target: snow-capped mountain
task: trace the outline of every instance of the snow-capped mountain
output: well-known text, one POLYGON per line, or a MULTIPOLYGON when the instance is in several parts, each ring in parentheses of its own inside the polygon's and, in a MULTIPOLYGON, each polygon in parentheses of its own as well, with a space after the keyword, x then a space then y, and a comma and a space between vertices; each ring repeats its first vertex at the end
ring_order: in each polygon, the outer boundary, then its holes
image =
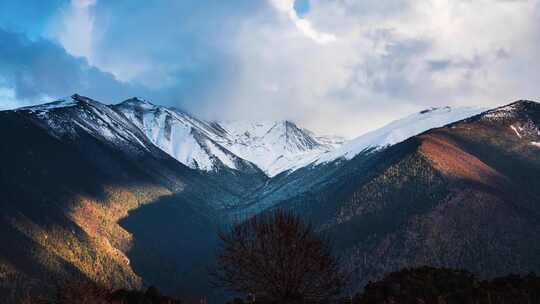
MULTIPOLYGON (((466 107, 454 108, 447 106, 448 107, 434 108, 427 109, 390 123, 383 127, 374 131, 367 133, 348 142, 334 150, 324 154, 314 160, 314 164, 321 164, 330 162, 340 159, 351 159, 367 149, 372 148, 383 148, 400 142, 431 129, 439 127, 473 116, 485 111, 485 108, 473 107, 466 107)), ((301 167, 305 164, 298 164, 301 167)))
POLYGON ((154 145, 190 168, 211 172, 218 171, 223 168, 250 172, 261 170, 269 177, 273 177, 283 172, 296 170, 311 164, 318 165, 341 159, 350 159, 369 148, 381 148, 398 143, 417 134, 478 114, 485 109, 472 107, 456 108, 446 107, 428 109, 393 122, 383 127, 347 142, 336 136, 319 136, 288 121, 270 121, 256 122, 244 121, 210 122, 199 119, 183 111, 173 108, 155 105, 148 101, 138 98, 131 98, 117 105, 109 106, 76 94, 51 103, 18 109, 18 111, 28 111, 43 121, 56 136, 77 136, 77 130, 81 129, 96 136, 100 136, 117 145, 147 150, 154 145), (58 115, 59 112, 70 111, 69 120, 65 114, 58 115))
POLYGON ((58 138, 68 138, 75 139, 79 137, 89 135, 97 139, 116 146, 123 149, 129 149, 136 152, 141 150, 150 151, 155 148, 151 141, 142 133, 138 127, 133 124, 121 114, 116 112, 108 106, 86 97, 75 94, 75 95, 42 105, 21 108, 16 110, 18 112, 23 112, 32 116, 42 123, 45 129, 54 136, 58 138))
POLYGON ((144 99, 132 98, 112 107, 123 114, 145 133, 148 138, 157 146, 182 163, 192 168, 207 171, 217 170, 221 168, 227 168, 238 170, 247 168, 251 169, 256 168, 253 164, 235 155, 220 144, 226 134, 216 123, 210 123, 197 119, 186 113, 176 109, 153 105, 144 99))
POLYGON ((113 108, 121 112, 143 131, 153 143, 184 164, 192 168, 208 171, 212 171, 224 167, 237 170, 250 167, 258 167, 271 177, 295 167, 298 162, 307 158, 311 159, 321 154, 332 150, 343 142, 339 137, 330 137, 316 136, 311 132, 300 128, 290 121, 268 122, 249 122, 245 121, 225 122, 209 122, 198 119, 184 112, 177 109, 154 105, 146 100, 136 98, 132 98, 121 103, 113 108))
POLYGON ((262 169, 271 177, 295 167, 297 163, 304 159, 313 157, 329 151, 333 150, 335 146, 339 146, 339 140, 333 139, 329 137, 315 137, 312 132, 300 128, 290 121, 268 122, 258 122, 258 123, 238 121, 236 122, 219 123, 227 133, 227 140, 223 142, 224 146, 237 155, 254 163, 262 169))
POLYGON ((56 136, 77 136, 77 129, 82 129, 91 134, 102 137, 117 145, 134 146, 145 149, 155 145, 177 160, 191 168, 209 172, 218 171, 223 168, 250 172, 261 170, 269 177, 273 177, 283 172, 296 170, 312 164, 318 165, 341 159, 351 159, 368 148, 380 148, 398 143, 408 138, 433 128, 439 127, 480 113, 485 109, 472 107, 456 108, 446 107, 428 109, 393 122, 381 128, 363 135, 346 143, 343 138, 335 136, 319 136, 288 121, 268 121, 256 122, 244 121, 210 122, 199 119, 183 111, 173 108, 155 105, 148 101, 138 98, 131 98, 117 105, 109 106, 76 94, 51 103, 18 109, 30 112, 47 124, 56 136), (57 111, 72 111, 67 121, 65 115, 57 115, 57 111))
POLYGON ((145 168, 147 175, 156 174, 157 178, 176 190, 182 188, 185 181, 179 182, 177 176, 179 167, 184 178, 188 176, 193 180, 203 180, 198 187, 207 187, 214 190, 205 189, 200 191, 206 201, 216 193, 221 197, 212 208, 227 208, 238 203, 241 196, 265 183, 268 178, 257 166, 233 154, 212 140, 221 130, 181 112, 155 106, 141 100, 130 100, 118 105, 108 105, 77 94, 50 103, 7 111, 6 115, 16 116, 31 121, 33 125, 67 146, 85 150, 84 153, 92 155, 92 150, 97 155, 101 149, 121 151, 123 156, 135 161, 137 165, 145 168), (200 172, 190 169, 176 158, 185 154, 189 155, 190 151, 199 158, 191 158, 193 167, 204 172, 207 167, 198 167, 201 159, 212 166, 215 174, 202 178, 200 172), (119 108, 132 109, 137 106, 132 112, 123 113, 119 108), (187 141, 175 141, 179 138, 187 141), (192 151, 199 151, 198 155, 192 151))

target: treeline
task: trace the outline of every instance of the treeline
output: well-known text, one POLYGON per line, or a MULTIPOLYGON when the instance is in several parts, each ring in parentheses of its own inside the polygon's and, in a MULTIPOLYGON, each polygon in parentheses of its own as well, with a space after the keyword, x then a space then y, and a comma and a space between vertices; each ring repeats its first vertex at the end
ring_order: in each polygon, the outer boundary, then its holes
MULTIPOLYGON (((352 286, 347 269, 342 269, 342 263, 332 255, 330 242, 314 230, 312 226, 302 220, 299 216, 281 211, 257 216, 233 226, 220 234, 221 244, 215 267, 210 273, 214 286, 245 297, 232 300, 228 304, 444 304, 540 304, 540 278, 533 274, 524 276, 512 275, 487 281, 480 280, 476 275, 466 271, 441 268, 423 267, 403 270, 388 274, 380 281, 369 283, 364 289, 363 293, 350 297, 343 297, 352 286)), ((206 300, 198 300, 194 302, 182 301, 161 295, 157 289, 151 287, 145 291, 129 291, 125 290, 109 291, 90 283, 86 284, 67 284, 58 290, 55 298, 50 301, 29 301, 25 303, 62 304, 80 303, 85 304, 164 304, 193 303, 206 304, 206 300)))
MULTIPOLYGON (((466 271, 443 268, 435 268, 425 267, 406 269, 386 275, 382 280, 369 283, 365 288, 364 292, 353 297, 346 297, 338 300, 322 302, 336 304, 536 304, 540 303, 540 277, 533 273, 524 276, 518 275, 511 275, 490 280, 481 280, 475 275, 466 271)), ((255 301, 236 299, 226 304, 278 304, 278 302, 255 301)), ((300 304, 310 304, 315 302, 296 302, 300 304)))
MULTIPOLYGON (((319 302, 329 304, 535 304, 540 303, 540 277, 533 273, 526 275, 511 275, 490 280, 481 280, 476 275, 466 271, 443 268, 421 267, 417 268, 406 269, 386 275, 382 280, 370 283, 365 287, 364 292, 353 297, 345 297, 338 299, 319 302)), ((199 301, 194 302, 183 301, 162 295, 156 288, 151 287, 144 291, 132 291, 122 290, 110 291, 102 289, 91 283, 68 284, 59 289, 55 298, 50 300, 30 299, 23 300, 22 304, 71 304, 75 303, 92 304, 173 304, 204 303, 199 301)), ((284 304, 276 301, 248 297, 248 299, 237 298, 226 303, 228 304, 284 304)), ((316 302, 299 300, 288 302, 296 304, 311 304, 316 302)))
POLYGON ((185 302, 163 295, 154 287, 150 287, 145 290, 129 290, 121 289, 113 291, 99 286, 92 282, 74 282, 58 287, 55 295, 44 297, 28 297, 21 300, 21 304, 187 304, 185 302))
POLYGON ((535 304, 540 303, 540 277, 533 273, 524 276, 518 275, 511 275, 490 280, 480 280, 475 274, 465 271, 441 268, 421 267, 422 268, 407 269, 386 275, 383 280, 368 284, 365 288, 364 293, 355 297, 351 302, 355 304, 418 304, 422 303, 445 304, 535 304))

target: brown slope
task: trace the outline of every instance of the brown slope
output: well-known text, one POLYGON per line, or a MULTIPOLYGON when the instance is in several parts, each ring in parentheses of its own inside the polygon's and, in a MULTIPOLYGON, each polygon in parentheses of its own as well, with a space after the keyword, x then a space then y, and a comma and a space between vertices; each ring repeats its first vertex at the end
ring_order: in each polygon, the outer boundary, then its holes
MULTIPOLYGON (((402 197, 401 201, 388 200, 389 194, 383 195, 382 201, 387 205, 378 211, 371 211, 352 220, 354 222, 363 222, 377 215, 390 213, 380 225, 397 225, 392 231, 378 229, 372 226, 359 242, 345 250, 349 254, 350 261, 357 272, 358 285, 362 286, 369 280, 380 276, 387 272, 405 267, 426 265, 462 268, 476 271, 485 276, 495 276, 512 272, 526 272, 539 269, 538 256, 540 249, 536 244, 540 229, 538 219, 526 209, 519 206, 524 202, 511 200, 508 195, 512 192, 505 193, 489 184, 478 183, 477 178, 482 177, 481 182, 494 179, 491 175, 494 171, 485 166, 480 166, 484 170, 474 171, 469 166, 465 172, 472 175, 464 175, 462 170, 452 171, 450 176, 442 176, 439 182, 444 185, 444 194, 432 201, 422 201, 422 197, 417 195, 407 197, 408 190, 395 191, 402 197), (424 204, 431 204, 430 208, 418 209, 405 215, 399 211, 405 208, 418 208, 424 204), (392 204, 405 204, 392 209, 392 204)), ((405 180, 416 177, 402 171, 400 178, 405 180)), ((362 191, 356 195, 371 196, 368 192, 362 191)), ((429 193, 434 190, 426 187, 425 192, 429 193)), ((335 231, 341 231, 338 226, 335 231)))
POLYGON ((463 150, 454 142, 442 134, 435 132, 420 135, 419 138, 421 143, 418 149, 419 153, 429 161, 435 169, 441 173, 447 178, 452 180, 467 181, 482 184, 489 187, 499 188, 498 187, 506 188, 510 181, 504 176, 488 165, 483 162, 475 156, 463 150))

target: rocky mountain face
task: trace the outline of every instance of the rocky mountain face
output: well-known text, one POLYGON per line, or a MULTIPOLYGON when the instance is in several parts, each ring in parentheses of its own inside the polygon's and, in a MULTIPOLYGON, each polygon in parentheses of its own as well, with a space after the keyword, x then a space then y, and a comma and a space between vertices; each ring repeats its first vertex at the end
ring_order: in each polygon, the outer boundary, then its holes
POLYGON ((206 274, 216 246, 216 231, 223 225, 278 208, 293 210, 313 222, 317 229, 331 236, 337 250, 352 271, 356 290, 387 272, 407 266, 424 265, 464 268, 488 276, 540 270, 540 248, 536 241, 540 231, 540 104, 522 101, 488 111, 475 108, 441 108, 422 111, 348 142, 336 137, 321 137, 290 122, 206 122, 179 110, 155 105, 141 99, 131 99, 117 105, 109 106, 79 95, 49 104, 0 112, 0 205, 0 239, 11 246, 0 246, 0 293, 15 297, 11 293, 24 287, 34 290, 51 290, 53 282, 85 278, 109 287, 138 287, 144 284, 154 285, 173 295, 210 295, 206 274))

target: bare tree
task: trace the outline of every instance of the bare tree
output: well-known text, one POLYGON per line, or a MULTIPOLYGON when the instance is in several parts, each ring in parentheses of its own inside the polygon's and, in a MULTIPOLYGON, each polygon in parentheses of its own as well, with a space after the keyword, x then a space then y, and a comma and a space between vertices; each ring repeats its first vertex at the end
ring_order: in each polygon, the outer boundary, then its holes
POLYGON ((217 268, 212 273, 214 285, 225 288, 230 291, 254 295, 272 302, 281 303, 294 303, 317 302, 328 300, 339 295, 345 286, 346 277, 340 269, 340 262, 332 256, 329 242, 321 238, 316 234, 311 225, 307 224, 298 216, 281 211, 277 211, 273 213, 256 216, 244 222, 233 226, 226 232, 219 234, 222 242, 221 251, 217 258, 217 268))

